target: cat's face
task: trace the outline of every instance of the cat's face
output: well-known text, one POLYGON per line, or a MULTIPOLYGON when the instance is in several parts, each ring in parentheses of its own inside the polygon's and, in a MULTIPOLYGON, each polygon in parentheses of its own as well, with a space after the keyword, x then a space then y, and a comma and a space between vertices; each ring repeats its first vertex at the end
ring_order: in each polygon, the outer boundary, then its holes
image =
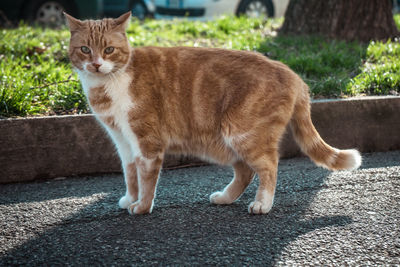
POLYGON ((110 74, 122 69, 128 63, 130 55, 130 47, 125 32, 126 28, 129 24, 130 12, 129 12, 116 19, 90 20, 83 21, 76 19, 65 13, 71 32, 71 36, 69 50, 69 57, 73 66, 82 72, 102 76, 110 74))

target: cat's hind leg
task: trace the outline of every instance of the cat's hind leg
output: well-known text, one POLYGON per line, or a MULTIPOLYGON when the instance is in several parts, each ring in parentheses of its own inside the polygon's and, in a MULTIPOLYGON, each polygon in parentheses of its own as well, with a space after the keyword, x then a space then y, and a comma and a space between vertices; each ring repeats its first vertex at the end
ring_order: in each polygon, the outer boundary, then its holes
POLYGON ((259 186, 256 193, 255 200, 251 202, 248 208, 248 212, 252 214, 264 214, 268 213, 271 209, 273 205, 276 184, 277 178, 277 172, 278 156, 276 152, 276 156, 267 155, 263 155, 256 163, 252 163, 259 177, 259 186))
POLYGON ((258 174, 259 180, 259 186, 254 201, 250 203, 248 210, 250 214, 263 214, 268 213, 271 209, 273 204, 275 189, 277 178, 277 169, 279 157, 278 153, 279 141, 280 137, 285 129, 283 123, 279 124, 276 124, 268 130, 263 127, 257 129, 253 129, 251 137, 244 140, 239 140, 232 143, 232 146, 241 158, 258 174))
POLYGON ((237 199, 238 199, 247 187, 251 182, 255 174, 255 173, 244 161, 239 161, 233 164, 234 172, 234 177, 232 181, 225 187, 223 191, 215 192, 210 195, 210 202, 214 204, 229 204, 233 203, 237 199))
POLYGON ((246 155, 246 161, 255 171, 258 175, 259 179, 259 184, 255 198, 254 202, 251 202, 248 208, 249 213, 254 214, 264 214, 268 213, 271 209, 273 204, 276 184, 277 178, 277 170, 279 157, 278 152, 277 146, 273 145, 268 147, 263 146, 259 147, 252 152, 246 155))

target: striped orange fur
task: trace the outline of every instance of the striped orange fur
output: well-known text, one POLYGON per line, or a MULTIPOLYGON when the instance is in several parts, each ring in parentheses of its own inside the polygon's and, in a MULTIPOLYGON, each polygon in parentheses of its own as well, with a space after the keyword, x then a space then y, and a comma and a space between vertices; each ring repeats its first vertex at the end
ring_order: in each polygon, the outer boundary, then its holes
POLYGON ((81 21, 66 14, 71 32, 69 55, 72 64, 78 73, 92 109, 115 143, 121 159, 127 187, 125 196, 120 199, 119 206, 135 214, 148 213, 152 211, 158 177, 165 153, 180 153, 194 155, 209 161, 234 166, 234 179, 223 191, 211 194, 210 201, 216 204, 229 204, 238 199, 257 172, 260 182, 255 199, 249 206, 249 212, 255 214, 266 214, 272 207, 277 177, 278 153, 279 142, 286 128, 289 124, 300 147, 315 163, 331 170, 354 169, 361 165, 361 155, 355 150, 338 150, 325 143, 313 126, 310 115, 310 105, 308 87, 296 74, 285 65, 254 52, 204 48, 176 47, 169 48, 155 47, 130 48, 125 32, 131 13, 127 13, 116 19, 91 20, 81 21))

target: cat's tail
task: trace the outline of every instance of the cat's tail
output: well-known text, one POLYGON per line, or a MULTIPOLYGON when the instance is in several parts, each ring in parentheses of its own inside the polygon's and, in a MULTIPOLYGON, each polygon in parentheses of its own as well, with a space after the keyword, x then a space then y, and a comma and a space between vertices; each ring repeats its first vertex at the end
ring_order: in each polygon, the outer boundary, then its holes
POLYGON ((330 146, 322 139, 312 123, 310 112, 310 102, 309 97, 308 88, 304 83, 304 87, 296 102, 293 114, 290 124, 293 134, 302 151, 306 154, 318 165, 331 170, 352 170, 356 169, 361 165, 362 159, 360 154, 356 149, 340 150, 330 146))

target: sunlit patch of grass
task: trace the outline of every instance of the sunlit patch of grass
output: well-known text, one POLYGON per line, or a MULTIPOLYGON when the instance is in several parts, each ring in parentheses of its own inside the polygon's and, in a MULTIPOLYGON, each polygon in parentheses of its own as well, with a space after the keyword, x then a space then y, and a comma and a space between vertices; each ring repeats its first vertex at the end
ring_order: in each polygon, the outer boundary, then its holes
MULTIPOLYGON (((353 95, 361 94, 372 95, 385 95, 390 94, 399 95, 400 91, 400 38, 383 42, 370 42, 366 51, 366 58, 360 69, 360 73, 350 81, 346 89, 353 95)), ((395 23, 400 31, 400 14, 396 14, 394 17, 395 23)))
POLYGON ((129 40, 133 46, 145 46, 149 45, 156 46, 206 46, 245 50, 254 50, 258 48, 259 44, 263 39, 267 32, 268 34, 279 21, 258 19, 250 19, 243 17, 223 16, 216 20, 207 22, 180 20, 149 20, 144 23, 135 20, 130 26, 128 30, 129 40))
POLYGON ((366 56, 366 60, 361 69, 361 73, 352 79, 348 86, 348 90, 353 94, 368 94, 377 95, 398 94, 400 91, 400 44, 399 40, 391 41, 390 40, 386 42, 371 42, 367 49, 366 56))
POLYGON ((29 115, 83 112, 87 112, 87 105, 76 76, 71 70, 67 56, 67 41, 69 35, 67 31, 62 31, 35 29, 22 24, 19 28, 15 29, 0 30, 0 59, 0 116, 20 116, 29 115))

